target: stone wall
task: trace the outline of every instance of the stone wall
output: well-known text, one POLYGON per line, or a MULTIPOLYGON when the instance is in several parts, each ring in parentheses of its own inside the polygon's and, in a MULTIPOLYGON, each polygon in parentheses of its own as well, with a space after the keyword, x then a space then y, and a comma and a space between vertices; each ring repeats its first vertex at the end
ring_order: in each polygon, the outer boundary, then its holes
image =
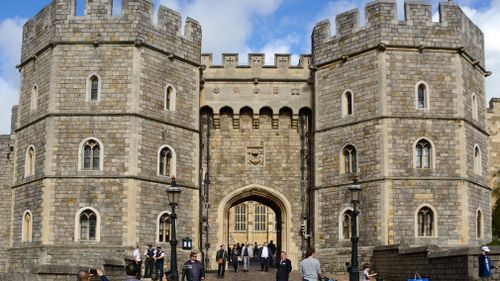
MULTIPOLYGON (((85 16, 75 16, 71 0, 53 1, 24 27, 19 114, 15 128, 15 182, 9 181, 3 194, 12 187, 13 206, 7 208, 1 205, 1 218, 9 218, 10 223, 2 224, 0 233, 5 236, 4 226, 12 225, 12 235, 4 245, 11 245, 8 251, 8 268, 0 267, 1 271, 21 272, 42 275, 48 280, 68 280, 68 275, 76 274, 75 267, 109 266, 120 270, 119 275, 123 275, 124 259, 130 256, 135 245, 158 244, 170 255, 169 243, 157 243, 158 216, 165 211, 170 212, 165 188, 172 183, 170 177, 158 176, 159 148, 168 144, 174 151, 177 181, 183 191, 177 212, 179 221, 185 222, 178 225, 177 240, 190 236, 197 246, 196 212, 190 206, 197 206, 198 161, 199 75, 201 28, 194 20, 187 18, 184 35, 180 33, 181 18, 178 13, 164 7, 160 7, 158 24, 153 24, 153 2, 145 0, 124 0, 121 16, 111 16, 111 1, 105 0, 86 1, 85 16), (78 210, 91 207, 98 215, 98 236, 95 241, 78 240, 78 210), (91 137, 100 142, 102 168, 95 170, 82 170, 82 144, 91 137), (33 240, 22 242, 22 215, 27 209, 33 213, 33 240), (87 81, 92 74, 99 77, 100 88, 98 101, 89 101, 88 94, 89 86, 87 81), (25 176, 26 152, 30 144, 35 148, 35 175, 25 176), (175 110, 166 110, 164 106, 166 85, 171 85, 176 89, 175 110), (38 88, 37 107, 33 108, 32 91, 35 84, 38 88), (26 252, 33 258, 25 259, 26 252)), ((179 251, 179 261, 188 258, 188 251, 179 251)))
MULTIPOLYGON (((3 198, 0 201, 0 256, 6 257, 7 255, 6 251, 10 244, 10 236, 11 216, 10 218, 12 200, 11 191, 14 157, 14 141, 10 135, 2 135, 0 138, 0 198, 3 198)), ((4 257, 0 262, 0 272, 5 272, 9 261, 4 257)))
POLYGON ((494 205, 498 199, 498 195, 497 193, 500 186, 500 99, 496 98, 492 98, 489 103, 489 107, 486 114, 488 130, 490 136, 488 144, 488 157, 489 155, 488 172, 487 170, 489 184, 493 191, 495 191, 492 200, 492 205, 494 205))
POLYGON ((319 22, 313 33, 313 52, 312 61, 315 66, 315 170, 316 202, 318 207, 315 242, 319 249, 340 243, 339 228, 340 211, 350 206, 348 188, 355 176, 363 188, 361 201, 360 233, 371 233, 361 236, 361 245, 370 246, 405 243, 412 245, 478 245, 491 239, 490 206, 484 205, 491 193, 486 180, 486 168, 488 159, 484 109, 481 104, 485 99, 484 78, 487 73, 469 58, 471 53, 481 62, 482 50, 463 43, 470 38, 456 32, 466 32, 478 46, 482 46, 482 33, 466 19, 460 9, 452 3, 441 3, 441 23, 430 23, 430 4, 413 1, 406 3, 406 22, 395 23, 395 1, 374 1, 366 6, 367 27, 359 27, 358 11, 354 10, 338 15, 336 19, 337 33, 332 38, 328 22, 319 22), (419 237, 416 230, 417 210, 423 206, 434 208, 435 231, 430 237, 419 237), (415 144, 423 138, 432 144, 431 168, 415 168, 415 144), (346 175, 343 170, 342 148, 350 144, 356 148, 358 168, 356 175, 346 175), (420 83, 425 83, 427 91, 427 105, 423 109, 417 107, 417 88, 420 83), (353 92, 353 114, 347 116, 342 112, 345 91, 353 92), (475 173, 474 162, 474 150, 476 146, 481 150, 481 170, 475 173), (478 209, 482 212, 481 235, 477 234, 476 216, 478 209), (476 97, 478 117, 473 116, 472 96, 476 97), (458 42, 465 44, 467 55, 458 49, 458 42), (460 29, 452 28, 460 22, 460 29), (420 38, 425 33, 428 37, 420 38))
MULTIPOLYGON (((395 245, 384 247, 377 247, 373 250, 372 265, 372 270, 376 272, 386 280, 406 280, 417 273, 422 276, 428 276, 430 280, 443 281, 474 281, 479 280, 478 275, 478 257, 480 253, 479 247, 473 248, 440 248, 435 246, 411 247, 395 245)), ((500 263, 500 249, 497 247, 490 247, 491 251, 489 255, 494 265, 500 263)), ((492 279, 494 280, 500 277, 500 272, 494 272, 492 279)))

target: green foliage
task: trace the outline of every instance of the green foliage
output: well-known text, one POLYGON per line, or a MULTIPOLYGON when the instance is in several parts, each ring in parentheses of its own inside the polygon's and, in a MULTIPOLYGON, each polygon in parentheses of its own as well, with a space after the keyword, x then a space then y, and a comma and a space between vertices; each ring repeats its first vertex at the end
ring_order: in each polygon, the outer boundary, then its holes
POLYGON ((498 200, 496 201, 492 212, 492 233, 495 240, 499 239, 500 237, 500 199, 496 199, 498 200))

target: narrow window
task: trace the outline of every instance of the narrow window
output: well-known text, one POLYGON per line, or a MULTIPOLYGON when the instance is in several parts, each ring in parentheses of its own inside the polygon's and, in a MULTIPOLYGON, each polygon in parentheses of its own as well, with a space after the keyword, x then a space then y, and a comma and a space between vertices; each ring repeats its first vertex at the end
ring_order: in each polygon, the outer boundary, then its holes
POLYGON ((160 154, 159 165, 159 175, 164 176, 170 177, 172 173, 172 154, 171 150, 167 147, 166 147, 161 150, 160 154))
POLYGON ((244 204, 240 204, 235 207, 235 230, 238 231, 246 231, 246 207, 244 204))
POLYGON ((32 241, 32 216, 30 212, 28 211, 26 211, 23 217, 22 226, 22 242, 28 242, 32 241))
POLYGON ((483 238, 482 237, 482 214, 481 210, 478 210, 476 216, 476 237, 479 239, 483 238))
POLYGON ((342 238, 348 240, 346 239, 351 239, 352 233, 352 217, 353 213, 352 210, 346 210, 343 215, 342 218, 342 226, 343 236, 342 238))
POLYGON ((351 91, 345 91, 342 98, 342 115, 344 116, 348 116, 353 114, 353 110, 354 104, 353 95, 351 91))
POLYGON ((120 16, 122 12, 122 0, 113 0, 112 7, 112 15, 115 16, 120 16))
POLYGON ((75 0, 75 8, 74 6, 75 12, 75 16, 84 16, 85 14, 85 2, 89 0, 75 0))
POLYGON ((159 229, 158 230, 159 235, 158 240, 160 242, 168 242, 170 241, 171 229, 171 218, 169 214, 165 212, 160 218, 158 224, 159 229))
POLYGON ((99 144, 96 140, 90 139, 84 143, 83 150, 83 169, 86 170, 99 170, 100 168, 101 149, 99 144))
POLYGON ((80 214, 80 239, 83 240, 96 240, 96 236, 97 218, 96 214, 91 210, 87 209, 80 214))
POLYGON ((165 93, 164 108, 165 110, 169 110, 170 111, 174 110, 175 95, 175 91, 173 87, 171 86, 167 86, 165 93))
POLYGON ((344 166, 344 173, 347 174, 356 173, 357 171, 357 153, 355 148, 351 145, 347 145, 343 150, 344 166))
POLYGON ((346 99, 347 111, 347 115, 352 115, 353 111, 353 99, 352 94, 351 92, 347 92, 345 97, 346 99))
POLYGON ((33 111, 37 109, 38 101, 38 86, 36 85, 34 85, 32 89, 31 96, 30 107, 31 111, 33 111))
POLYGON ((33 146, 30 146, 27 150, 25 160, 25 177, 35 176, 35 168, 36 154, 35 150, 33 146))
POLYGON ((477 99, 475 94, 473 94, 472 97, 471 105, 472 107, 472 116, 474 120, 478 120, 478 106, 477 99))
POLYGON ((482 169, 481 152, 478 146, 475 146, 474 151, 474 172, 479 175, 483 174, 482 173, 482 169))
POLYGON ((432 147, 430 143, 426 140, 422 139, 423 140, 418 141, 415 148, 416 166, 416 168, 431 168, 432 164, 432 147))
POLYGON ((420 84, 418 87, 417 92, 417 108, 421 109, 425 109, 427 106, 427 90, 425 85, 424 84, 420 84))
POLYGON ((433 223, 434 225, 434 215, 432 210, 428 207, 422 207, 418 212, 418 236, 422 237, 426 237, 433 236, 434 234, 433 223))
POLYGON ((266 206, 259 204, 255 206, 255 231, 266 231, 266 222, 267 224, 266 217, 266 206))
POLYGON ((90 100, 93 101, 97 101, 98 99, 99 85, 99 81, 98 77, 94 75, 90 79, 91 87, 90 100))

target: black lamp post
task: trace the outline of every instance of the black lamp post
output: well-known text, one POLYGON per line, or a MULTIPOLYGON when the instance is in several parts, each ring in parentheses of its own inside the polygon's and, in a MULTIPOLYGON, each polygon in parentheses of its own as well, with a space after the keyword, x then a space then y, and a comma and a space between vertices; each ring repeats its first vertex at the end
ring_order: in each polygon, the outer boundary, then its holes
POLYGON ((176 220, 177 216, 175 210, 176 207, 179 201, 181 190, 177 185, 175 176, 172 176, 171 184, 166 190, 168 197, 169 204, 171 205, 172 209, 171 220, 172 218, 172 237, 170 242, 171 246, 171 268, 172 276, 174 281, 178 281, 177 255, 176 248, 177 243, 176 236, 176 220))
POLYGON ((351 235, 352 249, 351 262, 350 277, 350 281, 359 281, 359 275, 358 252, 358 240, 359 240, 357 228, 357 219, 358 213, 357 206, 359 202, 360 193, 362 189, 360 185, 358 185, 356 179, 350 187, 348 188, 351 193, 351 202, 353 205, 353 209, 351 221, 351 235))

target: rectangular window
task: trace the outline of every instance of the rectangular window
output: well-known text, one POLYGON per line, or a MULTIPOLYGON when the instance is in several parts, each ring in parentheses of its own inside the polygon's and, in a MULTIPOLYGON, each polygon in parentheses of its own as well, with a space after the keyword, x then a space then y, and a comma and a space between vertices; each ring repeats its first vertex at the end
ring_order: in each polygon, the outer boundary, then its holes
POLYGON ((235 207, 235 230, 238 231, 246 231, 246 206, 242 204, 235 207))
POLYGON ((266 207, 262 205, 259 205, 255 206, 255 231, 266 231, 267 227, 266 226, 267 222, 266 217, 266 207))

